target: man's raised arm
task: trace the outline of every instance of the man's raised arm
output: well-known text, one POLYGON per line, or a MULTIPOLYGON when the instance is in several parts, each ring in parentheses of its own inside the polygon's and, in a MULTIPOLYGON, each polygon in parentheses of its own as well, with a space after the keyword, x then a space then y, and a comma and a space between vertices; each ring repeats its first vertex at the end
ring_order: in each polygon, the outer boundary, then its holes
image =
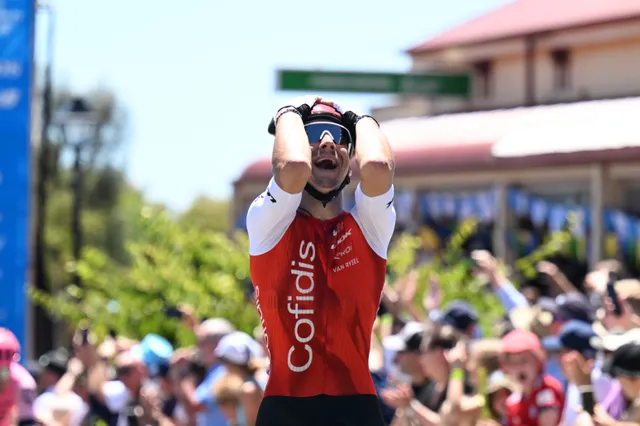
POLYGON ((393 155, 388 141, 386 137, 382 132, 377 122, 373 118, 366 116, 362 116, 356 123, 356 160, 360 171, 362 192, 369 197, 374 197, 382 195, 388 192, 391 187, 393 181, 394 165, 393 155))
POLYGON ((283 190, 291 194, 301 193, 310 177, 312 172, 311 153, 307 136, 304 128, 303 115, 309 115, 312 107, 307 103, 303 103, 302 106, 294 105, 286 106, 279 109, 274 118, 275 130, 275 140, 272 158, 273 175, 279 187, 283 190))
MULTIPOLYGON (((288 226, 292 223, 302 198, 302 192, 311 174, 311 153, 302 118, 310 113, 311 106, 302 100, 297 103, 293 102, 279 109, 271 123, 268 130, 270 134, 275 134, 275 139, 272 157, 273 176, 266 190, 254 200, 248 210, 246 222, 249 239, 251 255, 259 255, 270 251, 282 237, 288 226)), ((312 98, 306 102, 314 102, 316 98, 312 98)))
POLYGON ((386 258, 388 247, 395 228, 396 218, 395 210, 393 205, 394 193, 393 185, 394 161, 392 152, 386 136, 382 133, 376 120, 368 116, 360 116, 348 110, 343 116, 343 120, 355 128, 356 138, 355 156, 360 172, 360 182, 355 192, 355 206, 352 212, 359 223, 372 249, 382 258, 386 258))

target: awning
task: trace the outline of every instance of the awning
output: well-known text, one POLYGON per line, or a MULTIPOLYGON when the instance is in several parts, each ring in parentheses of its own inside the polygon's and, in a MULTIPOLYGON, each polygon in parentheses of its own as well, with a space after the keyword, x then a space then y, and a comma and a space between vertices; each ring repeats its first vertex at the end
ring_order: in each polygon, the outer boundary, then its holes
MULTIPOLYGON (((380 124, 392 146, 396 159, 396 174, 469 171, 490 168, 513 168, 640 160, 640 97, 610 100, 603 100, 442 115, 391 120, 380 124)), ((266 158, 250 164, 236 182, 267 181, 271 173, 271 160, 266 158)))
POLYGON ((522 125, 508 132, 492 146, 492 155, 497 158, 530 157, 528 156, 555 154, 615 150, 640 147, 640 98, 632 98, 612 101, 597 101, 563 105, 563 108, 556 108, 553 117, 540 117, 531 123, 522 125))

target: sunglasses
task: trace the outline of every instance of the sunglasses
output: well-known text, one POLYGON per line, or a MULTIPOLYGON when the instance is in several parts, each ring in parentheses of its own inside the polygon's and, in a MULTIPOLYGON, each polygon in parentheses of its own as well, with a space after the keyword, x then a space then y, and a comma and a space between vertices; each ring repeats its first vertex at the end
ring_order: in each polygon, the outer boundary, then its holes
POLYGON ((310 143, 311 144, 319 143, 326 135, 329 135, 335 144, 347 147, 351 155, 353 140, 351 133, 345 127, 335 123, 327 122, 314 122, 305 125, 304 127, 310 143))

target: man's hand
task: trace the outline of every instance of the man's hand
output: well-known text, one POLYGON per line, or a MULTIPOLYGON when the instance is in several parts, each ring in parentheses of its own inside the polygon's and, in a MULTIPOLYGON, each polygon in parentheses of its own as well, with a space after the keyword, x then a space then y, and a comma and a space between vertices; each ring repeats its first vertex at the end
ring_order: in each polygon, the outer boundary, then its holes
POLYGON ((565 356, 567 378, 573 383, 578 386, 587 386, 591 384, 591 369, 586 359, 577 351, 573 351, 565 356))
POLYGON ((497 259, 489 252, 485 250, 476 250, 471 253, 471 257, 475 263, 476 267, 476 273, 485 275, 492 285, 499 285, 504 278, 499 269, 497 259))
POLYGON ((286 102, 278 108, 268 127, 268 133, 275 136, 276 124, 281 113, 288 108, 292 108, 295 109, 304 121, 309 117, 312 107, 319 103, 324 103, 328 105, 333 105, 333 102, 328 103, 322 101, 322 98, 315 96, 306 96, 304 97, 299 97, 291 99, 286 102))
POLYGON ((556 277, 560 271, 559 270, 558 266, 551 262, 545 260, 537 263, 536 268, 536 270, 540 273, 547 275, 551 277, 556 277))
POLYGON ((613 426, 616 422, 614 418, 610 416, 603 407, 597 404, 594 408, 594 413, 592 417, 593 422, 595 426, 613 426))
POLYGON ((397 388, 393 389, 384 389, 381 393, 381 397, 385 404, 393 408, 405 408, 409 406, 414 396, 411 387, 405 384, 400 384, 397 388))
POLYGON ((450 366, 460 368, 466 364, 468 356, 466 342, 460 340, 456 345, 456 346, 445 353, 445 357, 450 366))
POLYGON ((429 277, 430 282, 428 291, 425 294, 423 300, 423 306, 428 314, 429 313, 437 309, 442 303, 443 297, 438 278, 433 272, 429 277))

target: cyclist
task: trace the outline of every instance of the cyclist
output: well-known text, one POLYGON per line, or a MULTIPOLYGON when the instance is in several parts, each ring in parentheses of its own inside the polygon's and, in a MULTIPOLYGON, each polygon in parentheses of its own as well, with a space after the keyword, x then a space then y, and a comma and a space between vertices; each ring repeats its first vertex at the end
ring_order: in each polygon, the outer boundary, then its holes
POLYGON ((265 191, 250 206, 247 216, 251 261, 251 276, 255 288, 257 309, 261 318, 270 359, 270 376, 258 414, 256 426, 357 425, 377 426, 383 424, 375 389, 368 366, 370 339, 385 279, 387 250, 395 225, 393 177, 393 159, 390 147, 376 120, 369 116, 360 116, 322 98, 312 98, 288 103, 278 110, 269 127, 269 132, 275 136, 272 160, 274 175, 265 191), (359 168, 360 180, 355 192, 355 207, 347 212, 343 212, 341 191, 350 181, 350 161, 354 155, 359 168))
POLYGON ((0 328, 0 426, 13 425, 16 418, 20 426, 36 425, 33 409, 33 403, 37 395, 37 390, 35 381, 28 371, 18 363, 20 352, 20 346, 14 334, 8 329, 0 328))

